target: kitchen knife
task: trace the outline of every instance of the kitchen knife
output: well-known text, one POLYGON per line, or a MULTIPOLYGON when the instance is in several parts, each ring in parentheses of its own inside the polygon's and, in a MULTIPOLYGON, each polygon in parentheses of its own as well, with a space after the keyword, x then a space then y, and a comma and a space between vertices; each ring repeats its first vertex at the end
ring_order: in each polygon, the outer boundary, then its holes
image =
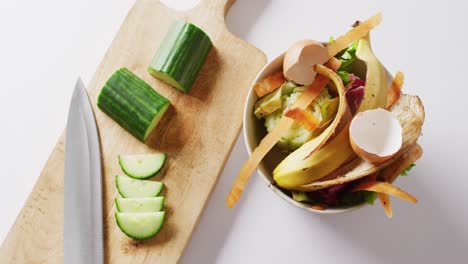
POLYGON ((69 111, 66 130, 65 147, 64 196, 64 219, 63 242, 63 263, 78 264, 97 264, 103 263, 103 224, 102 201, 102 179, 100 146, 97 127, 93 112, 86 90, 82 81, 78 79, 73 93, 69 111))

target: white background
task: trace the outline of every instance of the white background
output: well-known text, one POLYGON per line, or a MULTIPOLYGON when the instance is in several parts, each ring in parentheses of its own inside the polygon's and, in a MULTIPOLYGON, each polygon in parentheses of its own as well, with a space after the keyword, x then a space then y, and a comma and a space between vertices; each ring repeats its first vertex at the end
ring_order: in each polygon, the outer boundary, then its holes
MULTIPOLYGON (((408 177, 399 179, 398 185, 420 198, 420 202, 416 205, 393 199, 394 219, 387 219, 379 205, 367 208, 345 215, 325 216, 315 215, 288 205, 271 192, 259 177, 254 177, 247 189, 242 200, 234 210, 227 209, 224 200, 240 166, 247 158, 243 138, 239 139, 184 257, 183 263, 441 263, 465 263, 468 252, 468 181, 467 164, 468 132, 466 102, 468 95, 467 77, 468 19, 466 1, 381 1, 369 0, 339 1, 321 1, 237 0, 227 17, 228 28, 234 33, 260 48, 271 58, 284 50, 295 40, 306 38, 325 40, 346 31, 356 19, 365 19, 378 11, 383 11, 384 21, 372 34, 375 53, 392 73, 400 68, 406 75, 404 91, 420 95, 426 107, 427 117, 420 143, 426 152, 408 177)), ((0 188, 0 241, 4 240, 65 124, 69 101, 75 80, 79 74, 88 83, 133 2, 129 0, 31 1, 0 1, 0 161, 2 174, 0 188)))

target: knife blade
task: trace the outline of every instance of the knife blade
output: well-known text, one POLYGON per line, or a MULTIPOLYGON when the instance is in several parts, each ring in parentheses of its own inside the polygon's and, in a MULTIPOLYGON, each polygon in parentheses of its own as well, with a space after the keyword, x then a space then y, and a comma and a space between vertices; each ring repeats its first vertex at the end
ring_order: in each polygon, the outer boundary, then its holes
POLYGON ((64 192, 64 219, 63 242, 63 263, 77 263, 97 264, 103 263, 103 224, 102 201, 102 178, 100 146, 97 127, 92 108, 86 90, 82 81, 78 79, 71 99, 66 130, 65 147, 64 192))

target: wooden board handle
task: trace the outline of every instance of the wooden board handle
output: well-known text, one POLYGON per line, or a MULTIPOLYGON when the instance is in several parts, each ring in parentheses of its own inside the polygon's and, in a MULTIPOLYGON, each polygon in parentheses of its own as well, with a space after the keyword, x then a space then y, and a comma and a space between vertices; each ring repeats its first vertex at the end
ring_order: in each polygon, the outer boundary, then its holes
POLYGON ((232 5, 235 1, 236 0, 201 0, 199 4, 195 7, 196 9, 205 10, 210 10, 216 14, 220 18, 224 19, 227 13, 232 5))

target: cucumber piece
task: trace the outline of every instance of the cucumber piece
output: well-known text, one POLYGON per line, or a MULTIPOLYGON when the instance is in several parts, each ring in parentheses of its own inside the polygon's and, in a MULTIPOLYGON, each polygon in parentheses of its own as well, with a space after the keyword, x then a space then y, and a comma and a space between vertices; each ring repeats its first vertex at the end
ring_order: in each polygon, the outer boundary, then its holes
POLYGON ((118 211, 121 212, 131 212, 135 213, 148 212, 157 212, 162 210, 165 201, 165 197, 159 196, 160 197, 140 198, 119 198, 121 197, 115 199, 115 203, 118 211))
POLYGON ((135 198, 154 197, 158 196, 161 192, 163 188, 164 184, 161 182, 145 180, 140 180, 134 179, 124 176, 116 176, 116 186, 119 193, 123 198, 135 198))
POLYGON ((156 78, 186 93, 190 90, 197 75, 198 75, 212 45, 212 43, 208 35, 195 25, 185 21, 177 21, 172 24, 155 55, 152 62, 148 68, 148 72, 156 78))
POLYGON ((167 155, 164 153, 157 153, 153 154, 148 154, 126 155, 118 155, 119 163, 121 168, 127 176, 137 179, 147 179, 157 174, 165 164, 167 155))
POLYGON ((97 102, 98 107, 121 126, 141 141, 145 141, 150 133, 155 127, 163 116, 170 104, 168 100, 157 92, 137 76, 125 68, 121 68, 114 73, 108 80, 103 87, 99 95, 97 102))
POLYGON ((148 239, 152 237, 158 233, 163 225, 165 218, 165 212, 156 212, 134 213, 130 213, 116 212, 115 216, 117 224, 123 233, 124 233, 129 237, 137 240, 141 240, 148 239))

